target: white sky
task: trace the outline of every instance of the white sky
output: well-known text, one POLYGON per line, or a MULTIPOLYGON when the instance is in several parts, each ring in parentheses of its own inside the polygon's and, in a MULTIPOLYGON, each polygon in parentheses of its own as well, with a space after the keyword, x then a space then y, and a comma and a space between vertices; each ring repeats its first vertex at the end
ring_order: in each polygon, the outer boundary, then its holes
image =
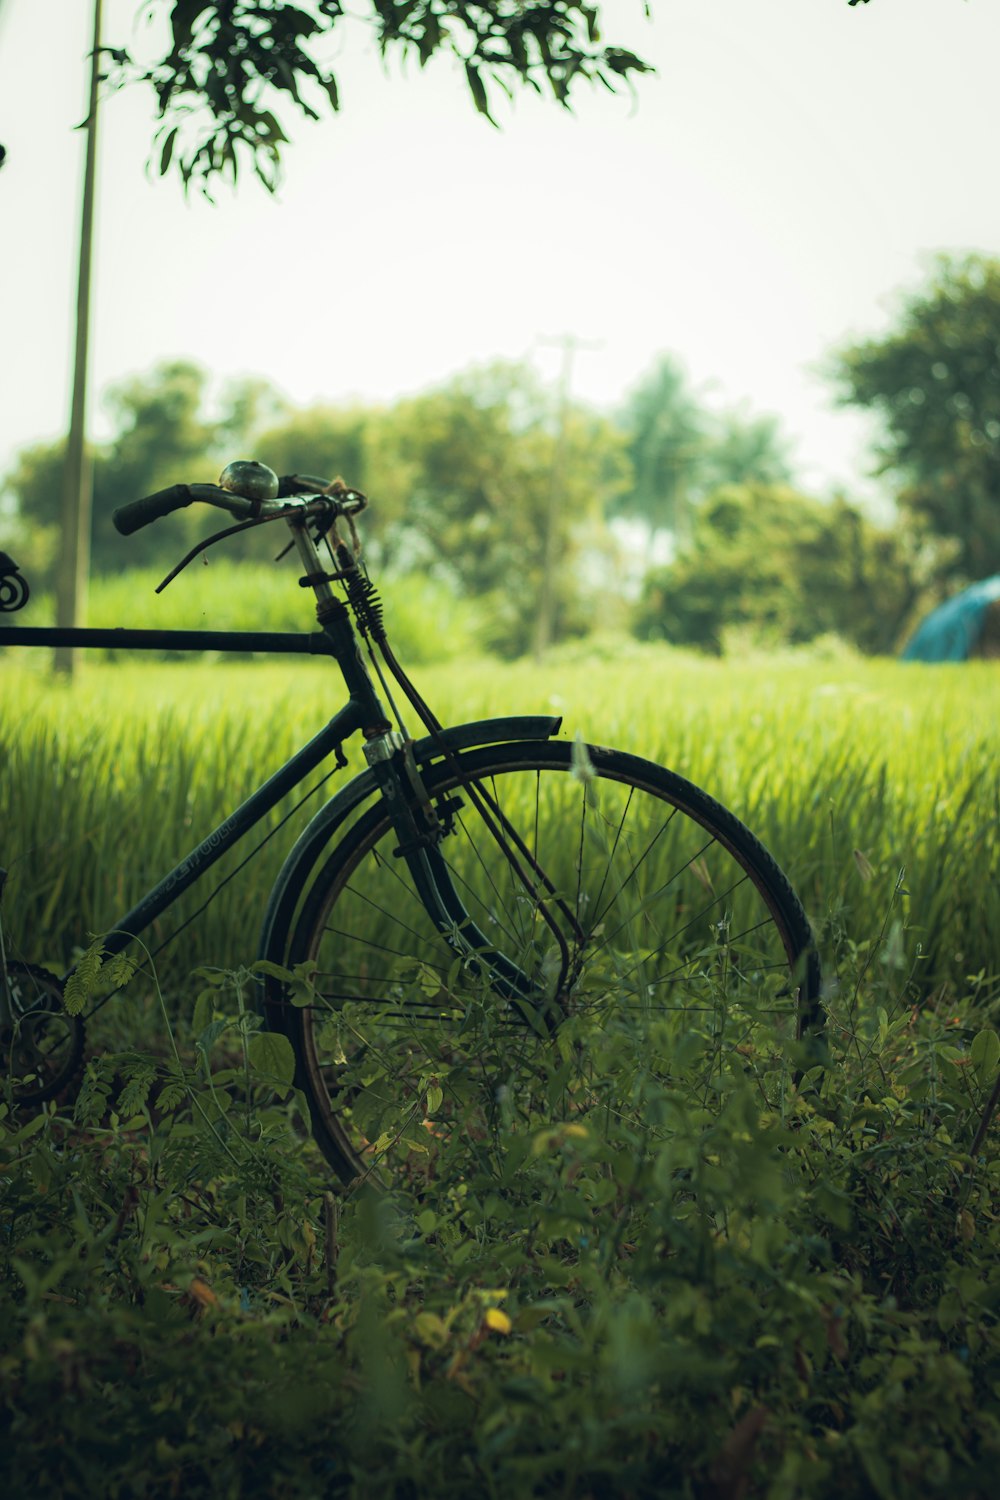
MULTIPOLYGON (((152 135, 150 102, 138 93, 111 98, 102 115, 90 412, 92 430, 105 432, 99 396, 108 384, 172 356, 190 356, 220 377, 262 374, 295 401, 396 398, 495 356, 527 357, 554 380, 560 355, 543 340, 570 332, 601 346, 576 355, 573 393, 602 406, 615 405, 663 350, 679 355, 697 386, 713 387, 717 401, 781 415, 807 488, 865 493, 865 421, 835 409, 816 367, 834 344, 886 327, 898 289, 920 283, 929 253, 1000 248, 997 152, 1000 135, 1000 7, 995 0, 877 0, 850 9, 845 0, 652 0, 653 24, 643 20, 641 0, 604 0, 605 34, 657 63, 658 76, 638 83, 638 101, 585 91, 572 116, 527 94, 498 105, 499 133, 475 115, 462 78, 448 67, 384 71, 363 30, 339 47, 342 113, 313 126, 287 115, 286 182, 273 200, 249 178, 210 205, 143 171, 152 135)), ((9 153, 0 181, 0 472, 23 443, 56 435, 67 423, 82 145, 90 0, 0 0, 0 137, 9 153)), ((106 41, 143 50, 137 0, 106 0, 106 41)))

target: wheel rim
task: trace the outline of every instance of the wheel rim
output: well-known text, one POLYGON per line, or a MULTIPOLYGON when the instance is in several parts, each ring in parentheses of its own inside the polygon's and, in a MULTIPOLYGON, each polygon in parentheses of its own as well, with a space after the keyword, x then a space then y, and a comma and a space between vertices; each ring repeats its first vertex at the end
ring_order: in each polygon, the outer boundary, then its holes
POLYGON ((0 1029, 0 1050, 14 1100, 21 1104, 38 1103, 54 1097, 72 1083, 81 1058, 83 1043, 83 1024, 80 1018, 68 1016, 63 1005, 61 983, 55 976, 36 966, 14 962, 7 965, 8 996, 11 1009, 11 1022, 0 1029))
MULTIPOLYGON (((537 1009, 503 1001, 486 979, 490 963, 453 950, 427 917, 387 820, 377 810, 359 822, 305 903, 292 955, 312 969, 316 1000, 297 1014, 294 1036, 317 1139, 342 1176, 390 1181, 427 1179, 447 1170, 501 1172, 510 1141, 561 1124, 580 1129, 650 1128, 650 1099, 682 1076, 688 1098, 711 1114, 729 1077, 748 1079, 769 1109, 787 1096, 794 1069, 788 1045, 815 1014, 817 975, 802 953, 809 939, 806 919, 776 865, 736 820, 677 778, 633 758, 552 745, 469 757, 484 790, 516 827, 558 893, 570 968, 534 893, 512 870, 479 820, 466 791, 440 852, 458 893, 478 928, 533 981, 537 1009)), ((431 784, 435 796, 452 797, 456 778, 439 771, 431 784)))

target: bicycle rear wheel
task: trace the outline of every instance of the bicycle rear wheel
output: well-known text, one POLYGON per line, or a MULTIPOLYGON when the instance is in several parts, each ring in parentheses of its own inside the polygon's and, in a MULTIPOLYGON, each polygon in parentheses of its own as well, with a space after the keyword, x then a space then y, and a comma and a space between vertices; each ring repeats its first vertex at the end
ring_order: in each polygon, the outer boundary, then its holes
POLYGON ((316 1141, 343 1180, 418 1181, 437 1177, 446 1155, 459 1152, 470 1170, 498 1173, 512 1137, 561 1123, 600 1127, 633 1119, 649 1128, 654 1090, 679 1078, 707 1112, 717 1108, 728 1076, 752 1081, 770 1108, 787 1095, 800 1060, 788 1044, 820 1028, 819 971, 806 914, 784 875, 760 842, 726 809, 681 777, 637 757, 595 746, 525 742, 467 751, 424 771, 424 784, 449 830, 437 849, 452 890, 490 948, 477 956, 429 916, 382 802, 364 811, 322 865, 304 896, 286 952, 289 966, 304 964, 314 990, 300 1007, 271 998, 296 1052, 298 1084, 308 1099, 316 1141), (480 791, 514 829, 527 856, 515 868, 482 818, 480 791), (501 966, 523 977, 520 996, 496 978, 501 966))

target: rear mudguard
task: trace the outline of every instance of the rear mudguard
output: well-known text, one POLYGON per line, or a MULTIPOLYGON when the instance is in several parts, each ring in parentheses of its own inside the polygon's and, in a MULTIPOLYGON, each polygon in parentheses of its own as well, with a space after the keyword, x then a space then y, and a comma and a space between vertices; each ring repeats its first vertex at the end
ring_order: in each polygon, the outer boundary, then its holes
MULTIPOLYGON (((378 787, 372 771, 368 768, 355 777, 313 817, 295 843, 284 862, 270 895, 265 913, 259 952, 261 958, 277 964, 285 962, 285 938, 293 919, 299 898, 313 869, 336 841, 339 828, 357 807, 377 793, 378 787)), ((414 742, 414 757, 418 766, 425 766, 442 757, 444 751, 460 751, 499 743, 533 739, 544 740, 557 734, 562 721, 557 717, 534 716, 515 716, 478 721, 444 730, 414 742)))

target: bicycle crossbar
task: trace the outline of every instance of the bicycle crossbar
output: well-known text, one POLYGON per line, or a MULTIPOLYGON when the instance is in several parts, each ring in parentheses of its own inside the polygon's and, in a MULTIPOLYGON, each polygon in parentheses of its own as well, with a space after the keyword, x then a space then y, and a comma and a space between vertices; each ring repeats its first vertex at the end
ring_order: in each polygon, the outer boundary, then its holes
POLYGON ((2 627, 0 631, 0 648, 10 646, 86 647, 127 650, 207 651, 238 653, 259 652, 282 654, 333 655, 330 639, 323 633, 240 632, 164 630, 30 627, 2 627))

